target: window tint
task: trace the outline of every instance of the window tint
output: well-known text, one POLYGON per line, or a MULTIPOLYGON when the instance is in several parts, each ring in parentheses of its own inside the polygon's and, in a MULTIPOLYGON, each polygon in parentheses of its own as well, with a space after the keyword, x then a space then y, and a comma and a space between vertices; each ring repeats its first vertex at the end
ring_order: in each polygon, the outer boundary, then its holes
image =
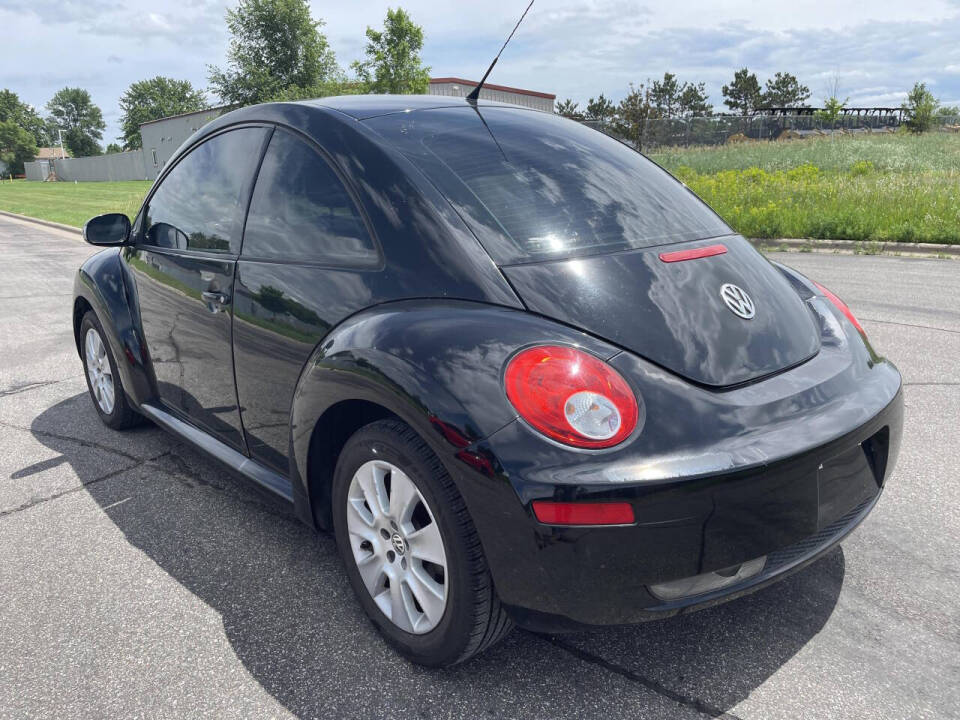
POLYGON ((160 247, 228 253, 239 253, 240 225, 249 187, 266 129, 262 128, 243 128, 216 136, 195 148, 179 162, 164 179, 150 201, 146 214, 144 243, 160 247))
POLYGON ((604 134, 548 113, 482 107, 476 108, 449 108, 383 116, 364 121, 388 138, 418 166, 461 213, 494 259, 501 264, 580 256, 719 236, 733 232, 703 203, 647 158, 604 134))
POLYGON ((271 140, 258 177, 246 224, 243 251, 244 257, 329 263, 336 265, 370 264, 377 260, 377 254, 360 215, 342 183, 320 154, 304 141, 288 132, 277 130, 271 140))

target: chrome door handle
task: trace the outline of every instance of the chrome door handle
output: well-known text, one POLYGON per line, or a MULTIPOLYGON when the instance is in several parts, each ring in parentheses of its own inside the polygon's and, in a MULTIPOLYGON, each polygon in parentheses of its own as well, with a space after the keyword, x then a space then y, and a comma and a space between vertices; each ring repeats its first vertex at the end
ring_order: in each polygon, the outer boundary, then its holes
POLYGON ((224 293, 215 291, 202 291, 201 294, 202 298, 206 301, 220 306, 224 306, 228 304, 230 299, 228 295, 224 293))

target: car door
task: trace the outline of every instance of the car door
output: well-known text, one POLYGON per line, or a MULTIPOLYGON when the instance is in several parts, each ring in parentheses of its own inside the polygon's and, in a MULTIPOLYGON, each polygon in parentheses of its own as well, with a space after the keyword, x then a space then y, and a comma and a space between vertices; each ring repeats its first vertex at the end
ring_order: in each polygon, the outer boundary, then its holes
POLYGON ((232 307, 234 278, 246 207, 261 151, 271 130, 264 127, 242 127, 212 136, 188 152, 162 178, 144 207, 128 262, 136 281, 143 333, 156 378, 160 402, 170 410, 237 449, 245 450, 234 376, 232 352, 232 307))
POLYGON ((269 142, 249 208, 235 286, 234 349, 237 385, 243 416, 243 425, 250 456, 282 473, 288 472, 291 403, 296 383, 311 352, 332 325, 377 300, 372 284, 382 264, 381 254, 354 194, 317 146, 295 133, 278 127, 269 142))

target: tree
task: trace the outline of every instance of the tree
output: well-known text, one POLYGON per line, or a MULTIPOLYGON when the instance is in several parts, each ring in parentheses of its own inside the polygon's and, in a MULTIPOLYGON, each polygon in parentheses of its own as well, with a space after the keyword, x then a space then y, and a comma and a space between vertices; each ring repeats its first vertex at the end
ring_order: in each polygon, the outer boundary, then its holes
POLYGON ((369 93, 425 94, 429 86, 429 67, 423 66, 420 54, 423 46, 424 36, 422 27, 414 23, 408 14, 401 7, 395 10, 388 8, 383 30, 366 29, 367 44, 365 50, 366 60, 353 62, 352 67, 369 93))
POLYGON ((601 124, 605 124, 609 119, 613 117, 616 111, 616 106, 601 93, 596 100, 591 97, 588 102, 586 108, 586 113, 587 117, 600 121, 601 124))
POLYGON ((231 35, 227 58, 227 67, 224 71, 215 66, 208 66, 210 84, 218 96, 227 104, 244 105, 268 101, 290 88, 314 88, 339 72, 334 54, 320 30, 324 23, 311 17, 308 0, 240 0, 237 7, 226 12, 226 22, 231 35))
POLYGON ((849 99, 849 97, 840 100, 840 78, 835 76, 831 82, 827 92, 827 96, 824 100, 824 109, 816 111, 815 117, 823 123, 828 124, 831 128, 834 127, 849 99))
POLYGON ((678 113, 680 99, 682 88, 675 75, 671 73, 665 73, 662 81, 660 80, 654 81, 650 87, 650 97, 659 117, 670 118, 675 117, 678 113))
POLYGON ((815 116, 822 123, 834 127, 840 116, 849 98, 842 100, 835 96, 831 96, 824 100, 824 108, 816 111, 815 116))
POLYGON ((618 105, 616 117, 614 123, 614 131, 632 143, 636 149, 641 150, 647 123, 655 111, 652 101, 649 84, 641 84, 636 88, 631 82, 629 94, 618 105))
POLYGON ((366 86, 361 82, 347 78, 346 74, 339 70, 334 75, 327 78, 323 81, 314 85, 305 87, 295 86, 290 86, 284 89, 269 99, 270 101, 285 102, 339 95, 366 94, 366 86))
POLYGON ((6 166, 4 171, 14 174, 22 174, 24 170, 23 162, 32 160, 36 155, 38 150, 34 137, 25 129, 10 121, 0 121, 0 161, 6 166))
POLYGON ((47 146, 51 144, 45 121, 33 107, 25 103, 21 102, 17 94, 4 88, 0 93, 0 122, 11 122, 30 133, 38 146, 47 146))
POLYGON ((811 96, 809 88, 800 84, 796 77, 789 73, 777 72, 774 78, 766 81, 765 91, 762 98, 762 103, 767 107, 790 108, 802 106, 811 96))
POLYGON ((671 73, 665 73, 663 79, 655 81, 650 85, 650 97, 658 118, 666 118, 709 116, 712 112, 712 107, 709 103, 705 83, 694 84, 687 82, 680 83, 675 75, 671 73))
POLYGON ((120 153, 124 151, 123 147, 116 143, 109 143, 105 150, 105 154, 111 154, 120 153))
POLYGON ((713 109, 709 101, 705 82, 696 84, 690 83, 685 83, 683 87, 679 98, 678 105, 679 115, 686 117, 704 117, 712 115, 713 109))
POLYGON ((207 105, 203 92, 194 88, 189 81, 159 76, 150 79, 132 83, 120 98, 122 140, 124 149, 129 150, 141 148, 140 125, 146 122, 174 115, 192 112, 204 109, 207 105))
POLYGON ((557 102, 556 107, 556 113, 564 117, 575 119, 579 119, 583 117, 582 113, 578 110, 579 104, 568 98, 561 102, 557 102))
POLYGON ((941 105, 937 108, 936 115, 939 117, 960 117, 960 107, 954 106, 941 105))
POLYGON ((724 98, 724 104, 732 111, 745 116, 753 112, 761 103, 762 95, 759 83, 756 75, 749 72, 747 68, 736 71, 732 84, 722 86, 722 94, 724 98))
POLYGON ((914 133, 926 132, 932 127, 935 115, 939 106, 938 100, 923 82, 917 82, 908 95, 906 100, 901 106, 906 111, 907 119, 904 124, 914 133))
POLYGON ((100 108, 93 103, 88 90, 66 87, 56 93, 46 106, 50 114, 48 121, 50 125, 62 131, 64 145, 74 157, 79 157, 101 154, 100 142, 105 125, 100 108))

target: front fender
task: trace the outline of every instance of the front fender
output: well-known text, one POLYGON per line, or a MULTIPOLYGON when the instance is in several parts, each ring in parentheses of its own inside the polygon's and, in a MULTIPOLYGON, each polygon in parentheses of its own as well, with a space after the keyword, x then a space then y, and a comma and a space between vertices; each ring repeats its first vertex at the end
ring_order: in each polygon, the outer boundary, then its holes
POLYGON ((78 353, 83 353, 79 329, 84 301, 92 308, 100 321, 116 362, 122 384, 135 408, 152 397, 155 384, 147 353, 142 342, 134 283, 121 257, 122 249, 112 248, 93 255, 82 264, 77 273, 74 285, 74 330, 78 353))
POLYGON ((308 461, 313 433, 324 415, 341 402, 359 400, 380 405, 406 422, 429 444, 456 482, 469 510, 478 488, 465 486, 468 478, 494 477, 493 469, 483 470, 488 460, 474 453, 479 442, 517 418, 502 388, 500 378, 505 361, 521 347, 542 343, 575 344, 605 359, 617 353, 617 349, 582 332, 523 311, 474 302, 433 300, 396 302, 375 307, 352 317, 336 328, 319 344, 305 366, 294 392, 291 421, 292 480, 298 504, 310 498, 308 461))

